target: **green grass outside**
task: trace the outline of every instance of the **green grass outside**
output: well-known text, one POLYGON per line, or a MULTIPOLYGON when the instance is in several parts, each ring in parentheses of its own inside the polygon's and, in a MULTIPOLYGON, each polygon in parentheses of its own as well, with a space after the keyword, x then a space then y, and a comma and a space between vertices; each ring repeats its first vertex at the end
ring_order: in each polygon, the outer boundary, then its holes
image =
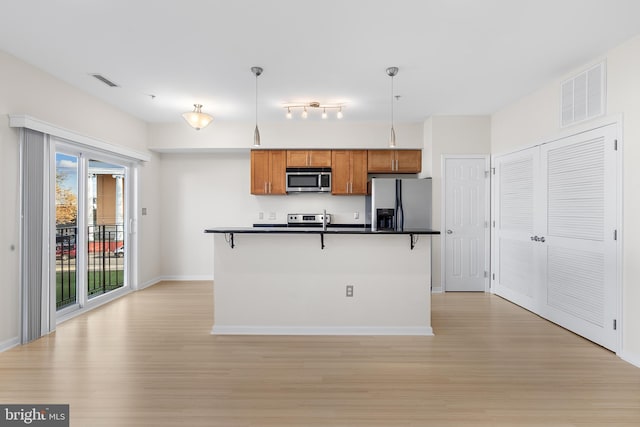
MULTIPOLYGON (((88 276, 88 291, 89 297, 101 294, 118 288, 124 286, 124 270, 115 270, 105 272, 105 277, 106 281, 103 292, 102 274, 95 274, 90 273, 88 276)), ((57 308, 75 302, 76 290, 76 271, 64 271, 64 284, 63 281, 63 276, 62 272, 56 272, 56 294, 57 308)))

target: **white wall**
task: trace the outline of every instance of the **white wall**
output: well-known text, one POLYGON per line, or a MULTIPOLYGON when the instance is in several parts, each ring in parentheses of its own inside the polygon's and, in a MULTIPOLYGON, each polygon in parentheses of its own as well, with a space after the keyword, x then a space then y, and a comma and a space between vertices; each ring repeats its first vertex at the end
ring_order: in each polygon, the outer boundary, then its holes
POLYGON ((138 269, 137 274, 138 280, 137 287, 142 288, 157 282, 161 276, 161 263, 162 247, 160 243, 162 235, 163 219, 161 206, 162 194, 160 190, 160 180, 162 175, 160 154, 152 153, 150 161, 139 164, 138 169, 139 175, 138 190, 137 223, 138 237, 138 269), (146 215, 142 215, 143 208, 147 211, 146 215))
POLYGON ((631 360, 640 367, 640 287, 638 283, 640 276, 640 226, 637 220, 640 216, 640 199, 637 192, 640 187, 640 171, 637 166, 640 160, 640 37, 638 36, 608 53, 607 59, 608 93, 607 109, 609 113, 624 113, 624 203, 623 214, 624 220, 623 243, 624 247, 623 256, 623 338, 624 346, 622 356, 631 360))
MULTIPOLYGON (((19 131, 8 127, 8 114, 26 114, 66 129, 114 144, 139 150, 145 150, 147 143, 147 128, 145 123, 126 114, 5 53, 0 51, 0 185, 3 202, 0 208, 0 270, 2 277, 0 281, 0 349, 16 340, 19 335, 19 234, 19 131)), ((140 178, 141 188, 147 191, 156 180, 157 168, 141 168, 140 178)), ((157 232, 144 228, 145 238, 141 243, 141 253, 158 247, 157 232)), ((139 280, 143 282, 159 275, 157 261, 148 259, 139 280)), ((158 201, 149 200, 152 204, 158 201)))
POLYGON ((316 213, 325 210, 331 214, 333 223, 365 223, 365 196, 333 196, 329 194, 296 194, 284 196, 255 196, 250 194, 250 151, 241 152, 186 154, 163 154, 161 183, 162 193, 162 240, 163 252, 162 259, 163 277, 170 278, 212 279, 213 275, 213 236, 204 234, 203 229, 216 227, 249 226, 255 223, 287 223, 286 213, 316 213), (354 212, 359 212, 359 220, 354 219, 354 212), (261 211, 264 219, 258 218, 261 211))
MULTIPOLYGON (((623 114, 624 172, 624 199, 623 206, 624 226, 622 235, 623 241, 623 314, 622 318, 623 348, 621 356, 640 366, 640 311, 637 307, 640 303, 640 288, 637 284, 640 273, 640 226, 636 220, 640 215, 640 201, 637 196, 637 190, 640 186, 640 172, 637 167, 640 157, 640 74, 640 36, 637 36, 607 53, 607 115, 623 114)), ((551 83, 492 116, 492 137, 491 148, 493 154, 501 154, 536 144, 549 139, 560 132, 559 123, 559 85, 562 80, 603 59, 596 58, 591 62, 569 73, 564 77, 551 83)))
MULTIPOLYGON (((262 148, 282 148, 297 149, 322 148, 347 149, 388 148, 388 140, 390 131, 388 123, 353 123, 335 120, 319 121, 290 120, 284 119, 280 122, 272 122, 260 124, 262 148)), ((168 152, 175 151, 217 149, 248 149, 253 142, 254 123, 224 123, 215 121, 205 129, 196 131, 183 123, 159 124, 149 125, 150 149, 168 152)), ((404 124, 400 123, 395 125, 398 148, 410 148, 421 149, 423 145, 423 124, 404 124)))
MULTIPOLYGON (((296 212, 320 212, 326 208, 337 223, 364 223, 364 196, 338 196, 307 194, 280 196, 250 196, 250 163, 248 147, 253 128, 249 125, 213 123, 215 131, 208 134, 197 132, 181 124, 150 125, 151 146, 168 153, 162 154, 162 207, 164 229, 162 234, 163 247, 172 246, 170 253, 162 255, 163 278, 211 278, 214 270, 210 262, 213 256, 212 239, 202 235, 202 230, 209 227, 249 226, 255 223, 286 223, 286 214, 296 212), (188 150, 206 151, 192 154, 168 154, 188 150), (221 152, 206 153, 213 147, 221 152), (354 220, 354 212, 359 212, 360 219, 354 220), (275 219, 269 219, 269 213, 275 213, 275 219), (241 141, 243 150, 237 150, 237 146, 241 141), (236 147, 235 152, 223 152, 236 147), (258 219, 261 211, 265 219, 258 219)), ((434 228, 440 229, 441 154, 488 154, 490 150, 490 116, 445 116, 429 118, 424 124, 398 126, 399 147, 425 148, 423 152, 423 176, 433 176, 434 193, 433 208, 434 228)), ((335 123, 339 132, 329 123, 309 123, 307 128, 299 122, 285 122, 281 124, 270 123, 264 126, 271 133, 279 135, 277 148, 336 148, 386 148, 386 124, 335 123), (378 139, 379 146, 371 143, 374 138, 378 139), (335 146, 331 141, 339 141, 335 146)), ((436 236, 433 247, 433 283, 436 290, 440 288, 440 241, 436 236)))
MULTIPOLYGON (((286 223, 286 213, 317 213, 326 209, 334 223, 364 224, 365 220, 365 196, 333 196, 329 194, 299 194, 283 196, 254 196, 250 194, 250 150, 253 139, 253 123, 215 123, 200 131, 195 131, 183 123, 150 125, 150 147, 163 153, 161 185, 162 197, 162 276, 166 278, 197 279, 211 279, 213 275, 213 237, 202 233, 204 229, 214 227, 247 226, 257 223, 286 223), (354 213, 358 213, 360 219, 354 219, 354 213), (262 211, 263 219, 258 216, 262 211)), ((377 123, 353 123, 334 121, 320 122, 290 121, 285 119, 280 123, 267 123, 260 125, 263 148, 387 148, 388 125, 377 123)), ((398 124, 397 138, 400 148, 423 148, 422 124, 398 124)))
MULTIPOLYGON (((491 141, 491 118, 487 116, 435 116, 429 118, 424 125, 425 132, 424 141, 425 149, 423 153, 423 173, 431 171, 433 187, 433 209, 432 213, 433 223, 433 229, 441 230, 442 168, 442 155, 473 154, 489 154, 491 141)), ((441 257, 440 238, 433 238, 432 283, 434 291, 438 291, 442 289, 440 261, 441 257)))

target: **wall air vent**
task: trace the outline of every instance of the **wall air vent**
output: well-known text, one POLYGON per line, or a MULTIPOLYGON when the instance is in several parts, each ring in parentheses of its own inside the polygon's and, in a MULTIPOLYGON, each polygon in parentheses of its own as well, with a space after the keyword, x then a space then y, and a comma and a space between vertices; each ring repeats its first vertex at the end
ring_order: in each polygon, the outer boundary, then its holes
POLYGON ((103 83, 109 86, 110 87, 118 87, 120 86, 100 74, 91 74, 91 76, 92 76, 103 83))
POLYGON ((560 121, 561 127, 565 127, 577 123, 605 114, 606 86, 606 70, 604 61, 562 82, 561 87, 561 114, 560 121))

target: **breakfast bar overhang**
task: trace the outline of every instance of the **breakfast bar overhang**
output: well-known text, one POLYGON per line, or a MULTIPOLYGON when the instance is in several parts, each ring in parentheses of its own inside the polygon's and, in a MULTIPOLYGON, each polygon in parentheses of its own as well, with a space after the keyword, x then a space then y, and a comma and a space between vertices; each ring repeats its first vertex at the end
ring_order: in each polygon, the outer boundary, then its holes
POLYGON ((214 322, 211 334, 300 335, 433 335, 431 324, 431 239, 438 231, 424 229, 377 232, 363 227, 321 229, 271 228, 252 227, 248 228, 212 228, 204 231, 214 234, 214 322))

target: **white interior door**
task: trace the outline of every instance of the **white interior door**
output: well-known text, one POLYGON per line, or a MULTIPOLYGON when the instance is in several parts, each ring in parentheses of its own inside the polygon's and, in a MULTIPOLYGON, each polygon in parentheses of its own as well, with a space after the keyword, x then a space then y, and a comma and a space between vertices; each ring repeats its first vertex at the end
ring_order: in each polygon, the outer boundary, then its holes
POLYGON ((485 291, 488 287, 488 178, 488 157, 448 157, 443 158, 444 231, 444 291, 485 291))
POLYGON ((536 195, 539 155, 539 146, 498 157, 494 160, 494 192, 495 202, 494 206, 493 275, 493 292, 532 311, 536 310, 536 297, 539 269, 536 252, 538 248, 533 239, 536 226, 536 195))
POLYGON ((541 303, 541 315, 603 346, 613 350, 617 348, 617 314, 618 294, 616 272, 617 257, 616 248, 617 199, 616 182, 616 126, 607 126, 541 146, 541 170, 542 188, 546 189, 542 209, 547 214, 540 217, 543 222, 537 241, 542 251, 542 271, 544 275, 541 303))

